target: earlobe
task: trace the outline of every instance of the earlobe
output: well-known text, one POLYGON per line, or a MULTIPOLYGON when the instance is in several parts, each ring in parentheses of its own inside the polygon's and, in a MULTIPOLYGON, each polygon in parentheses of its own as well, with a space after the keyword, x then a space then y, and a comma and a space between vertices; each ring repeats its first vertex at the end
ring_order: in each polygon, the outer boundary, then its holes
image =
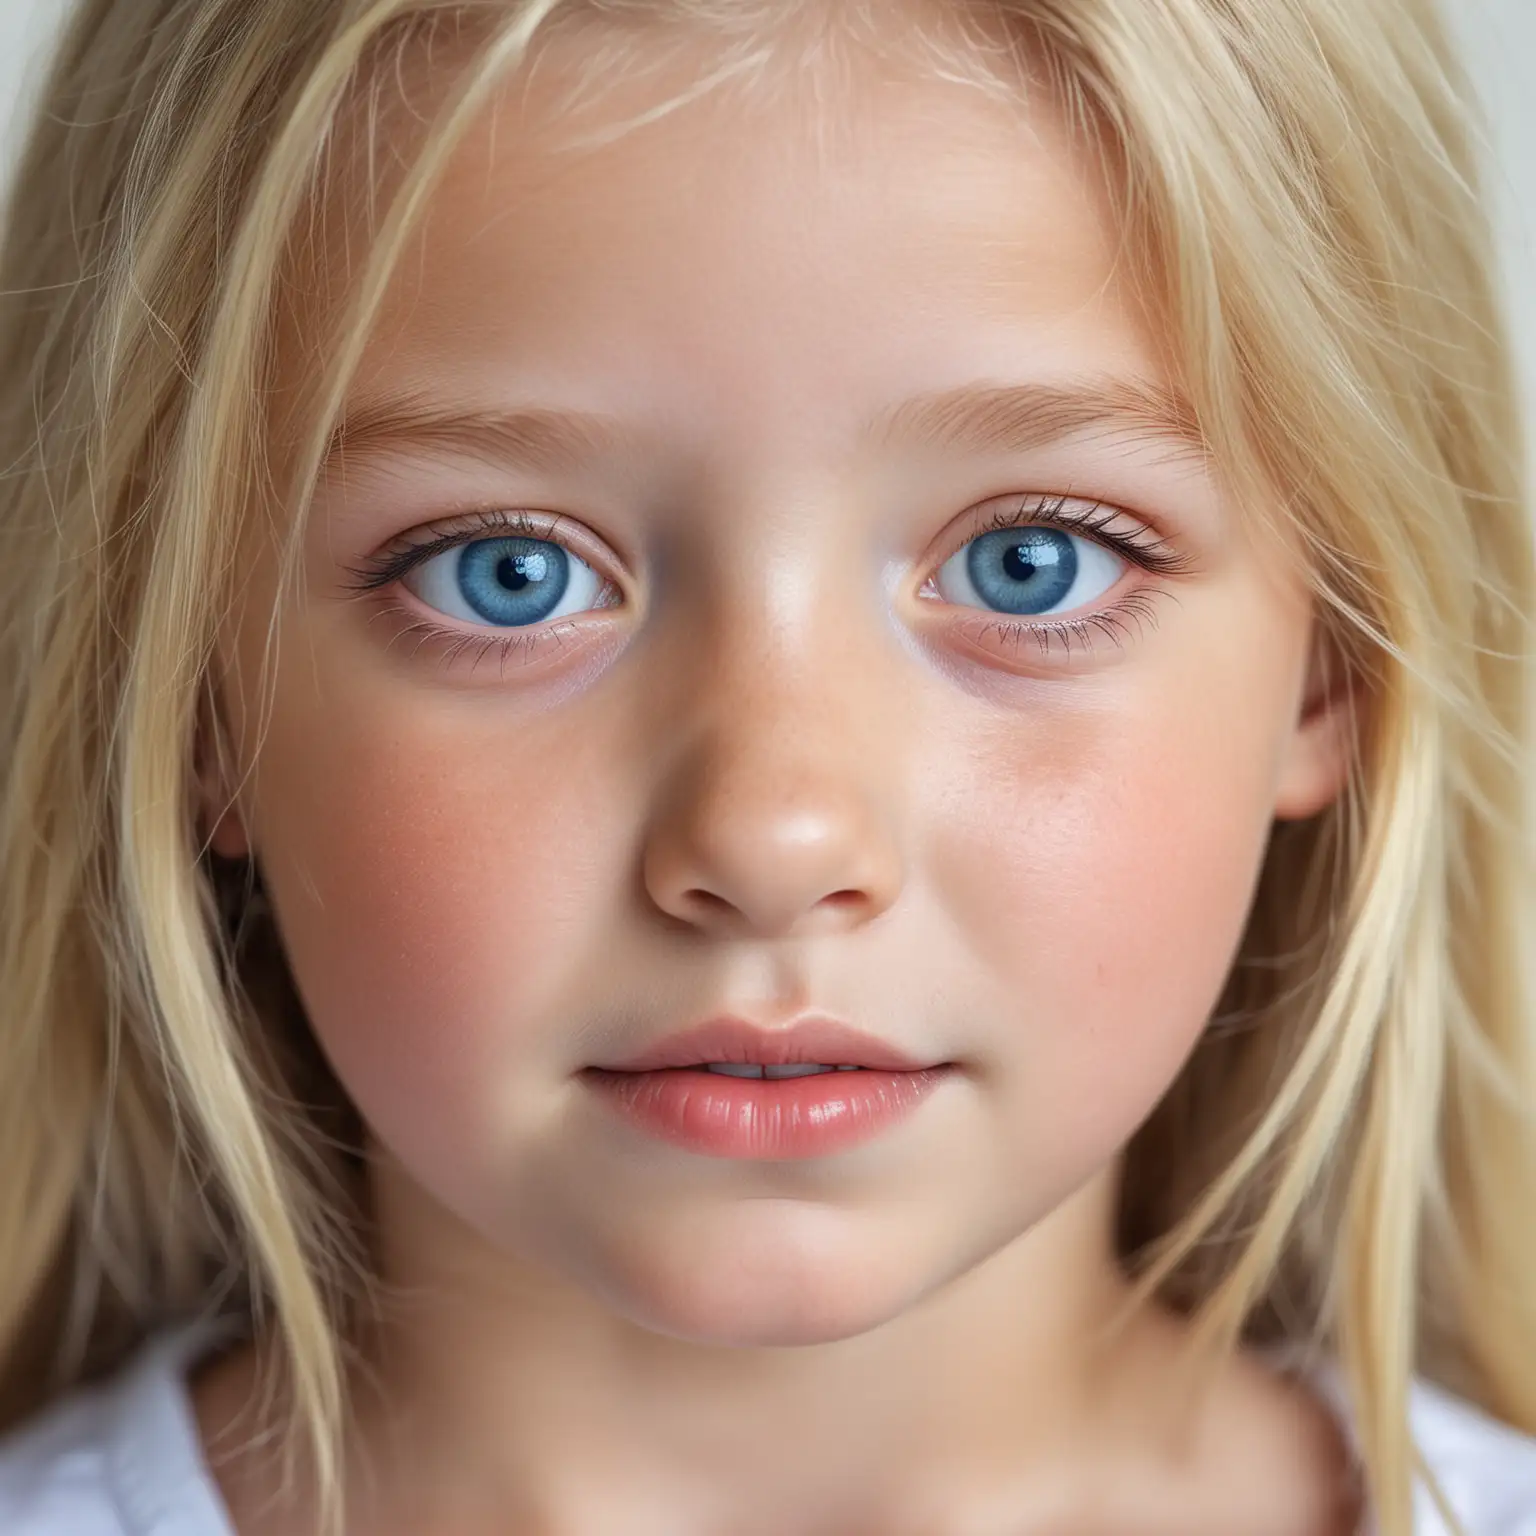
POLYGON ((1343 665, 1335 645, 1320 631, 1315 631, 1308 675, 1297 719, 1289 735, 1276 791, 1274 817, 1280 820, 1303 820, 1320 812, 1336 800, 1347 784, 1357 745, 1356 684, 1348 668, 1343 665))
POLYGON ((218 719, 216 704, 206 689, 198 711, 194 752, 196 808, 196 822, 199 834, 210 850, 224 858, 241 859, 251 856, 250 842, 227 768, 231 756, 223 744, 227 739, 218 719))
POLYGON ((212 831, 208 838, 208 845, 211 850, 222 857, 237 859, 250 857, 250 845, 239 810, 232 805, 214 822, 212 831))

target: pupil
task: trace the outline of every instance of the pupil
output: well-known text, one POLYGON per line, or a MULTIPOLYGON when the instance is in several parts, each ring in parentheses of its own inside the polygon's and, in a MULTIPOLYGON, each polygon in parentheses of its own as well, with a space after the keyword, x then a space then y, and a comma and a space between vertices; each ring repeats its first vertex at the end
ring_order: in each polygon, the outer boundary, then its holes
POLYGON ((1027 557, 1028 545, 1018 544, 1009 549, 1005 557, 1005 567, 1010 576, 1018 580, 1027 580, 1035 574, 1037 565, 1027 557))
POLYGON ((547 574, 547 560, 542 554, 533 553, 505 556, 497 563, 496 576, 499 584, 512 591, 520 591, 530 584, 544 580, 547 574))

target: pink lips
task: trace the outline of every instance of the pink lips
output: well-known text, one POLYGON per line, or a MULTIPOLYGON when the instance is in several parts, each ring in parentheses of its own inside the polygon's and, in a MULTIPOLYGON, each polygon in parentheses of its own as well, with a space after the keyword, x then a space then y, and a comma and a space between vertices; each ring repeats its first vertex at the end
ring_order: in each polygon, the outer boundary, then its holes
POLYGON ((736 1019, 720 1018, 680 1033, 625 1061, 590 1068, 581 1075, 610 1109, 641 1131, 699 1154, 739 1158, 794 1159, 826 1155, 866 1142, 910 1115, 952 1071, 950 1063, 923 1063, 873 1037, 830 1020, 805 1020, 790 1028, 766 1031, 736 1019), (860 1071, 836 1071, 785 1078, 746 1078, 703 1071, 703 1063, 776 1065, 809 1064, 859 1066, 860 1071))

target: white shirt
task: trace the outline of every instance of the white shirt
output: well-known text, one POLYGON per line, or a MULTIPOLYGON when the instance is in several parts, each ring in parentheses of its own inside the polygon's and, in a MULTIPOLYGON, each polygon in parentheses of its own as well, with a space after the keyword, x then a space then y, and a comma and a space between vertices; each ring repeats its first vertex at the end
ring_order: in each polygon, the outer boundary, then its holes
MULTIPOLYGON (((0 1440, 0 1531, 6 1536, 236 1536, 203 1457, 187 1389, 187 1372, 218 1336, 218 1331, 200 1323, 152 1339, 117 1375, 91 1389, 70 1393, 34 1420, 0 1440)), ((1536 1536, 1536 1442, 1422 1380, 1415 1379, 1409 1407, 1414 1436, 1470 1536, 1536 1536)), ((1356 1442, 1340 1377, 1330 1362, 1308 1372, 1311 1383, 1336 1410, 1352 1445, 1356 1442)), ((1415 1536, 1449 1536, 1426 1489, 1415 1488, 1415 1536)), ((1368 1515, 1361 1536, 1378 1536, 1368 1515)))

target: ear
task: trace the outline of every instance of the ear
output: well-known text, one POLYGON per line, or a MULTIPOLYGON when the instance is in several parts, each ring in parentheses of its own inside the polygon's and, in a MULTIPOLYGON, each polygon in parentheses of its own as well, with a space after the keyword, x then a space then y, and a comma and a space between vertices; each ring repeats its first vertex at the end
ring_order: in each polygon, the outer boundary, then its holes
POLYGON ((233 860, 250 857, 251 847, 243 817, 238 807, 229 738, 213 689, 210 684, 202 690, 195 731, 194 767, 197 827, 199 835, 216 854, 233 860))
POLYGON ((1314 618, 1307 675, 1298 714, 1287 741, 1276 789, 1274 816, 1279 820, 1302 820, 1321 812, 1343 792, 1357 747, 1357 697, 1355 675, 1346 667, 1336 642, 1314 618))

